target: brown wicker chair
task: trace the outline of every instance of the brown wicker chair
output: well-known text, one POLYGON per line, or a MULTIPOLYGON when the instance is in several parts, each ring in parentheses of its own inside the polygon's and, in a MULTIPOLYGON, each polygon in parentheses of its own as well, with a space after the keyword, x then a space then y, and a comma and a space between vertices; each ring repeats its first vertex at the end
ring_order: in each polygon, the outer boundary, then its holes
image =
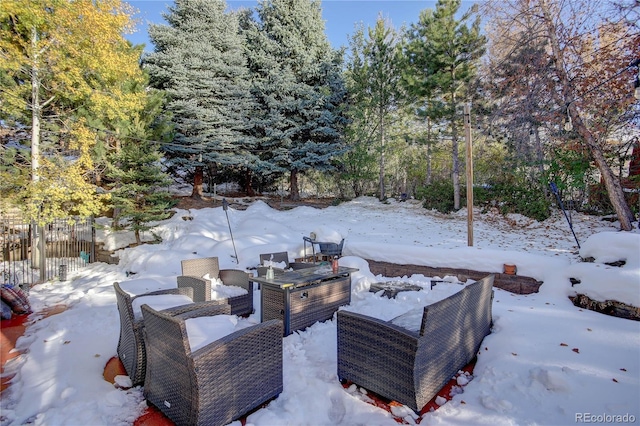
POLYGON ((248 274, 243 270, 226 269, 220 270, 219 265, 218 257, 206 257, 208 258, 189 259, 181 261, 182 275, 178 277, 178 288, 191 287, 194 291, 194 301, 207 301, 211 299, 211 281, 204 279, 207 274, 213 278, 219 278, 226 285, 238 286, 247 290, 247 294, 231 297, 227 299, 227 303, 231 306, 231 313, 234 315, 248 315, 253 313, 253 283, 249 281, 248 274))
POLYGON ((495 276, 491 275, 465 287, 459 292, 447 298, 425 307, 412 330, 399 326, 400 319, 408 314, 387 321, 343 310, 337 312, 338 368, 338 377, 357 384, 384 397, 404 404, 419 412, 455 374, 475 357, 483 339, 490 331, 492 320, 492 287, 495 276))
POLYGON ((272 320, 233 332, 191 353, 185 322, 186 319, 203 315, 197 311, 174 316, 168 315, 143 305, 148 356, 148 364, 143 396, 177 425, 225 425, 280 394, 283 388, 282 321, 272 320))
MULTIPOLYGON (((258 276, 265 276, 268 266, 263 266, 266 261, 271 261, 278 264, 283 263, 287 264, 285 269, 291 269, 295 270, 313 267, 318 266, 312 263, 300 262, 290 262, 288 256, 288 252, 277 252, 271 253, 260 254, 260 266, 257 267, 257 272, 258 276)), ((273 268, 275 274, 284 272, 284 269, 280 268, 273 268)))
MULTIPOLYGON (((123 290, 117 281, 114 285, 120 320, 120 331, 117 352, 118 356, 122 363, 134 386, 143 384, 145 375, 146 361, 146 351, 143 336, 144 322, 141 316, 136 318, 133 309, 133 301, 138 298, 149 296, 166 295, 186 295, 193 300, 193 288, 179 288, 155 291, 133 296, 123 290)), ((215 313, 215 306, 225 305, 225 301, 212 301, 201 303, 192 303, 178 306, 165 310, 169 314, 176 314, 196 309, 213 308, 215 313)))

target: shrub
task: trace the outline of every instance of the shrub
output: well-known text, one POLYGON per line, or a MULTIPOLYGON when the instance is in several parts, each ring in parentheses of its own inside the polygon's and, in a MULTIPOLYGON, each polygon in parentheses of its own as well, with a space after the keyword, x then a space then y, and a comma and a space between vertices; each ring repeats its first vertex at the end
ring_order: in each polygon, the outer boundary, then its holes
POLYGON ((433 182, 432 184, 423 187, 419 187, 416 191, 416 198, 422 200, 423 200, 423 207, 427 209, 434 209, 442 213, 449 213, 454 211, 453 188, 451 182, 442 180, 433 182))
MULTIPOLYGON (((537 184, 520 184, 512 182, 502 182, 491 185, 474 187, 474 205, 486 207, 493 206, 497 207, 502 214, 517 213, 542 222, 550 216, 550 201, 546 197, 544 191, 537 184)), ((420 188, 416 192, 417 198, 423 200, 423 208, 434 209, 443 213, 449 213, 454 211, 453 188, 451 182, 441 180, 420 188)), ((466 188, 461 186, 461 205, 466 205, 466 188)))
POLYGON ((517 213, 539 221, 543 221, 550 217, 550 208, 551 204, 544 191, 539 185, 533 184, 500 183, 493 186, 491 190, 492 198, 502 214, 517 213))

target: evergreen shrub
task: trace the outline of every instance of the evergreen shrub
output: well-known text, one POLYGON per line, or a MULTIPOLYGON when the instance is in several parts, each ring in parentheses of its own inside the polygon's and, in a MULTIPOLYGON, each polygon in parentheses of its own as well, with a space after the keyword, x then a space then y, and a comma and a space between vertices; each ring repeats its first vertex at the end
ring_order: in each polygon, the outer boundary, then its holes
POLYGON ((438 180, 429 185, 417 188, 416 193, 416 198, 423 201, 423 207, 427 209, 433 209, 443 213, 449 213, 454 211, 453 186, 450 181, 438 180))
POLYGON ((545 191, 537 185, 529 183, 523 184, 511 182, 498 183, 491 187, 490 193, 491 203, 495 203, 499 210, 502 214, 515 213, 520 214, 538 221, 543 221, 550 217, 550 210, 551 204, 550 200, 546 198, 545 191))
MULTIPOLYGON (((528 185, 511 182, 505 182, 484 186, 474 187, 474 205, 485 208, 496 207, 502 214, 517 213, 542 222, 549 217, 551 203, 545 196, 544 191, 540 189, 538 185, 528 185)), ((418 199, 423 200, 423 208, 434 209, 442 213, 449 213, 454 211, 453 186, 450 181, 438 180, 427 186, 418 188, 416 195, 418 199)), ((461 185, 461 205, 466 205, 466 188, 461 185)))

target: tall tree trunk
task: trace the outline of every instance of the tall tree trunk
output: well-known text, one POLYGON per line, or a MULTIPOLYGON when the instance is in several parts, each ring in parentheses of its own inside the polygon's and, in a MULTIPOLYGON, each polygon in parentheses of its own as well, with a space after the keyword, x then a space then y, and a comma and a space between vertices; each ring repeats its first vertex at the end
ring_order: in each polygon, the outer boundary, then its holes
MULTIPOLYGON (((33 27, 31 40, 34 57, 32 64, 31 75, 32 95, 31 104, 32 114, 31 149, 31 181, 36 184, 39 179, 40 151, 40 143, 41 115, 42 113, 39 95, 40 80, 37 47, 38 38, 36 28, 33 27)), ((46 264, 45 254, 42 248, 42 244, 44 236, 44 228, 38 223, 34 223, 33 241, 31 242, 32 250, 32 267, 40 269, 40 280, 46 280, 46 264)))
MULTIPOLYGON (((456 102, 457 102, 455 90, 455 86, 453 86, 450 93, 451 101, 451 117, 452 139, 452 177, 454 193, 454 210, 460 210, 460 175, 458 135, 456 119, 456 102)), ((452 67, 450 71, 451 77, 450 76, 452 82, 456 82, 455 67, 452 67)))
POLYGON ((425 181, 426 185, 430 185, 432 182, 432 146, 430 141, 427 146, 427 170, 426 177, 425 181))
POLYGON ((529 131, 534 133, 531 135, 533 136, 537 162, 538 162, 538 169, 540 176, 544 176, 544 152, 541 139, 540 134, 538 127, 534 127, 529 131))
POLYGON ((612 170, 607 163, 602 149, 582 120, 577 111, 571 112, 577 108, 570 106, 569 110, 572 118, 573 124, 577 131, 586 143, 588 147, 596 165, 600 172, 610 201, 617 215, 622 230, 631 232, 632 228, 633 214, 629 206, 626 201, 620 180, 614 174, 612 170))
POLYGON ((39 179, 38 171, 40 163, 40 134, 41 124, 40 120, 42 114, 39 96, 40 80, 37 47, 38 38, 36 28, 32 27, 32 37, 31 42, 34 55, 31 72, 32 100, 31 98, 32 120, 31 145, 31 180, 36 183, 39 179))
POLYGON ((427 144, 426 159, 427 171, 426 169, 425 185, 430 185, 432 178, 432 164, 431 162, 432 158, 431 151, 432 144, 431 137, 431 121, 429 117, 427 117, 427 144))
POLYGON ((203 197, 203 176, 204 174, 203 170, 203 166, 196 166, 194 175, 193 190, 190 198, 200 199, 204 198, 203 197))
POLYGON ((248 196, 254 196, 255 192, 252 187, 252 180, 253 174, 251 170, 246 168, 245 172, 244 191, 247 195, 248 196))
POLYGON ((542 0, 541 4, 548 37, 555 61, 555 71, 561 85, 563 100, 567 106, 567 113, 571 119, 574 127, 590 151, 595 163, 601 174, 610 201, 617 215, 622 231, 632 231, 633 214, 625 199, 620 182, 607 163, 603 151, 595 137, 587 127, 579 113, 577 106, 573 102, 577 97, 566 70, 563 55, 547 2, 542 0))
POLYGON ((382 107, 379 112, 379 121, 380 125, 379 134, 380 149, 379 172, 379 200, 384 202, 385 198, 385 186, 384 182, 385 168, 385 137, 384 116, 384 112, 382 107))
MULTIPOLYGON (((452 177, 454 193, 454 209, 459 211, 460 207, 460 175, 458 135, 457 129, 455 109, 455 102, 452 101, 453 111, 451 118, 452 134, 452 177)), ((453 95, 451 100, 453 101, 453 95)))
POLYGON ((300 200, 299 190, 298 185, 298 170, 294 169, 292 169, 290 173, 290 199, 294 201, 296 201, 300 200))

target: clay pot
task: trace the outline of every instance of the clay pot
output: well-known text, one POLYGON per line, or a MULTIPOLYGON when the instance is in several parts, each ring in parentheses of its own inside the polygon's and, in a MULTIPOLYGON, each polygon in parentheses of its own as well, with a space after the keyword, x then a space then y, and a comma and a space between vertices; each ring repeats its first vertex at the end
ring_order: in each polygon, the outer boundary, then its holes
POLYGON ((509 275, 516 275, 517 273, 517 266, 514 264, 504 264, 503 266, 503 270, 504 274, 509 275))

